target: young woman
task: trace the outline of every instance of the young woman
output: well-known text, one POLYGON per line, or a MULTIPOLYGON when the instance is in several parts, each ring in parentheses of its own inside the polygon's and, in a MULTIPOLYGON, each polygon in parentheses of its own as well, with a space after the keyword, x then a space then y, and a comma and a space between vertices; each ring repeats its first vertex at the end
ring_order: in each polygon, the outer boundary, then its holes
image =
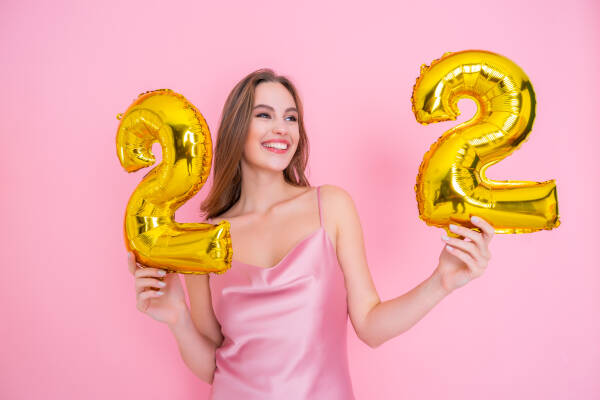
POLYGON ((308 140, 304 129, 302 105, 296 89, 290 81, 268 69, 261 69, 248 75, 234 87, 224 106, 214 156, 214 183, 202 207, 210 224, 225 219, 230 222, 234 258, 230 269, 221 275, 184 275, 189 295, 189 310, 178 274, 165 275, 160 269, 142 268, 129 253, 129 270, 134 275, 138 309, 169 326, 176 339, 184 362, 201 379, 212 384, 212 399, 353 399, 346 352, 346 330, 348 315, 358 337, 373 348, 409 329, 447 295, 483 273, 490 258, 488 246, 494 234, 493 227, 481 219, 472 221, 483 233, 460 227, 454 229, 462 238, 441 237, 447 244, 440 254, 438 266, 429 277, 412 290, 396 298, 382 302, 374 286, 367 264, 360 221, 354 203, 346 191, 334 185, 310 186, 304 172, 308 156, 308 140))

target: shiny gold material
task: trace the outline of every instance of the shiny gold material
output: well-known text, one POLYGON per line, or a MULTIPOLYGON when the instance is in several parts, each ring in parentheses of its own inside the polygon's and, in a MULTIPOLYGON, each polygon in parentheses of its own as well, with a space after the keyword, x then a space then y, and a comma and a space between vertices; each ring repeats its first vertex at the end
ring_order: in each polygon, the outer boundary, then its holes
POLYGON ((486 51, 469 50, 453 53, 446 53, 439 59, 432 61, 431 66, 423 65, 413 89, 412 100, 413 111, 419 124, 427 124, 456 119, 459 114, 457 103, 460 98, 470 98, 479 106, 474 117, 468 121, 448 130, 433 144, 425 155, 419 169, 415 188, 420 218, 429 225, 445 228, 449 235, 456 237, 448 228, 449 223, 455 223, 480 231, 470 220, 471 215, 480 216, 493 225, 496 233, 526 233, 560 226, 555 180, 536 182, 520 181, 493 181, 486 178, 485 173, 486 169, 516 151, 530 134, 535 116, 535 95, 528 77, 517 65, 503 56, 486 51))
POLYGON ((129 173, 155 164, 155 158, 152 152, 152 144, 158 140, 162 148, 162 162, 146 175, 131 196, 126 208, 124 223, 125 243, 128 251, 133 251, 138 261, 148 266, 181 273, 206 274, 210 272, 222 273, 231 267, 232 253, 229 221, 223 220, 217 225, 202 223, 178 223, 174 221, 175 211, 198 192, 208 178, 212 160, 212 144, 209 129, 201 113, 181 95, 167 88, 141 93, 125 112, 117 116, 120 121, 116 139, 118 157, 124 169, 129 173))

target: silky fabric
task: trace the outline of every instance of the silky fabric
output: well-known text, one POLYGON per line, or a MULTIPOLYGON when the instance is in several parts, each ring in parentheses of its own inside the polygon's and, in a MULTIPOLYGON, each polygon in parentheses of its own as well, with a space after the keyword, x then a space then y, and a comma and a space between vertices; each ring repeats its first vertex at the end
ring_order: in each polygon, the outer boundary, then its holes
POLYGON ((317 204, 319 211, 320 227, 304 238, 276 265, 268 268, 256 266, 233 260, 231 268, 223 274, 210 274, 209 281, 213 307, 224 337, 223 345, 216 349, 216 367, 211 392, 211 400, 268 400, 272 399, 299 400, 311 399, 344 400, 354 399, 348 364, 346 336, 348 317, 345 282, 334 247, 323 225, 319 187, 317 187, 317 204))

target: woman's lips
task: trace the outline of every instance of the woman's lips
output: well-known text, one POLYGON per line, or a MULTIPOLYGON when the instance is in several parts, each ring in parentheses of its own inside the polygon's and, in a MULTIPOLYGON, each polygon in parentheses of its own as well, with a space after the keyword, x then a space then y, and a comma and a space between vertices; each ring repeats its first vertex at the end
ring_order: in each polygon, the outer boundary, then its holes
POLYGON ((289 148, 289 146, 285 149, 281 149, 272 147, 268 147, 264 145, 262 145, 263 149, 278 154, 283 154, 287 152, 289 148))
POLYGON ((290 147, 290 144, 286 141, 282 139, 273 139, 275 140, 270 140, 266 141, 261 144, 263 148, 271 152, 278 154, 283 154, 287 152, 290 147), (267 146, 267 144, 269 144, 272 146, 267 146))

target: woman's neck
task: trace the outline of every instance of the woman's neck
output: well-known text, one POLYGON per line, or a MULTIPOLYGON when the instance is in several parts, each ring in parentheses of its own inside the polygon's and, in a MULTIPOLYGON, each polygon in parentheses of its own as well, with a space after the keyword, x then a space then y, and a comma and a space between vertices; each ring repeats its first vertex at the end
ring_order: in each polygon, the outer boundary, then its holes
POLYGON ((288 199, 296 194, 299 189, 286 182, 281 171, 258 171, 248 168, 242 168, 242 189, 239 200, 235 203, 235 215, 258 214, 264 214, 276 204, 288 199))

